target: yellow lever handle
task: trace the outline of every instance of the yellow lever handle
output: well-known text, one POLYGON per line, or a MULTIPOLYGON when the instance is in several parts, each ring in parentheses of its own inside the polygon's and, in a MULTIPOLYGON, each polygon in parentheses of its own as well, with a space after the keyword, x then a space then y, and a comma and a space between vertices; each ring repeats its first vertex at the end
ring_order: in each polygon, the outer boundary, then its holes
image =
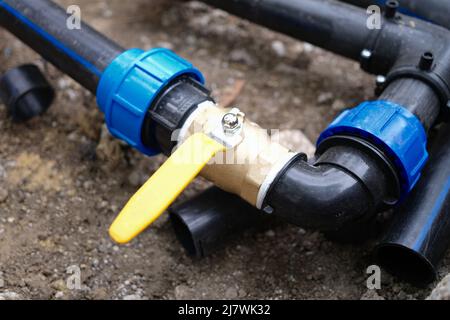
POLYGON ((122 210, 109 229, 109 233, 112 239, 119 243, 126 243, 130 241, 143 231, 159 217, 181 193, 200 172, 209 161, 218 153, 225 150, 225 146, 202 133, 196 133, 187 139, 148 180, 133 196, 122 210))

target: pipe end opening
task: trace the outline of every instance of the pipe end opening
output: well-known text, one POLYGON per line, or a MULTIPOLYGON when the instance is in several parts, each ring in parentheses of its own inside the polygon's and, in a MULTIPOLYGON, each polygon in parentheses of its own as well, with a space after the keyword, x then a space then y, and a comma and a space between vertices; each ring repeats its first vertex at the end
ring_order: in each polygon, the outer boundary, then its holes
POLYGON ((189 255, 200 257, 202 256, 201 248, 198 248, 195 243, 193 236, 186 222, 177 214, 171 212, 169 216, 173 228, 176 236, 179 241, 185 249, 189 255))
POLYGON ((431 262, 424 256, 408 247, 397 244, 380 244, 375 250, 375 258, 380 267, 384 268, 387 271, 400 279, 404 280, 416 286, 422 287, 434 281, 437 275, 435 268, 431 262))
POLYGON ((21 122, 29 120, 35 117, 43 115, 51 105, 54 99, 54 91, 50 88, 37 88, 21 97, 14 106, 12 106, 10 111, 14 121, 21 122))

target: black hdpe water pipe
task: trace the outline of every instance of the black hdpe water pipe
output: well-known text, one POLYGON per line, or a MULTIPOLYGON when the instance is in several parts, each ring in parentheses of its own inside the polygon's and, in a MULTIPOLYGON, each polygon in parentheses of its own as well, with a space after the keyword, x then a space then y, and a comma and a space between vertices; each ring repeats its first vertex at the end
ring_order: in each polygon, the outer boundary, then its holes
POLYGON ((377 247, 375 251, 375 256, 378 263, 392 273, 410 282, 420 285, 427 284, 436 278, 438 265, 450 243, 450 124, 440 130, 440 135, 435 139, 431 154, 431 159, 424 172, 423 178, 408 199, 395 214, 391 228, 386 237, 377 247))
POLYGON ((87 25, 83 23, 80 29, 68 29, 67 24, 67 14, 62 8, 50 1, 34 0, 30 1, 22 0, 3 0, 0 9, 0 24, 58 68, 95 94, 100 77, 105 69, 124 49, 87 25))
MULTIPOLYGON (((450 3, 446 0, 398 0, 401 8, 400 9, 402 13, 421 18, 450 29, 450 3)), ((340 0, 358 6, 367 8, 372 5, 384 6, 386 0, 340 0)))
MULTIPOLYGON (((448 79, 450 50, 448 32, 417 21, 416 28, 399 27, 396 20, 387 20, 383 30, 373 33, 365 28, 365 10, 331 1, 304 0, 298 1, 239 0, 235 1, 208 1, 245 16, 354 59, 361 57, 366 70, 379 74, 396 71, 387 75, 380 100, 361 105, 338 119, 339 125, 335 123, 322 135, 318 148, 317 159, 309 164, 301 155, 295 158, 278 174, 267 193, 262 206, 263 212, 281 217, 297 225, 333 231, 344 230, 349 226, 371 218, 376 212, 405 196, 415 184, 425 159, 426 130, 433 126, 440 112, 448 79), (431 60, 428 51, 433 52, 436 60, 431 60), (372 133, 368 135, 365 127, 371 127, 372 133), (398 152, 392 155, 387 149, 398 152), (360 123, 348 123, 354 120, 360 123)), ((114 78, 105 77, 105 73, 115 76, 124 59, 128 59, 135 51, 120 54, 121 48, 86 25, 79 30, 67 30, 65 23, 67 15, 48 0, 0 0, 0 24, 16 35, 63 71, 67 73, 91 91, 96 92, 99 104, 112 96, 99 97, 105 86, 115 82, 114 78), (107 65, 112 60, 113 68, 107 65)), ((171 140, 173 132, 181 127, 186 119, 202 102, 211 100, 209 93, 199 82, 200 78, 190 71, 162 86, 155 99, 148 105, 140 105, 152 87, 145 84, 150 81, 156 78, 147 76, 155 72, 148 69, 149 65, 138 62, 128 74, 132 76, 121 82, 127 88, 130 83, 142 90, 129 96, 129 92, 120 87, 112 99, 115 108, 120 107, 129 110, 110 124, 128 133, 130 129, 136 136, 136 126, 122 128, 134 119, 129 116, 147 109, 142 127, 136 140, 116 133, 116 135, 146 153, 149 147, 158 148, 169 155, 174 144, 171 140), (142 140, 142 145, 133 143, 142 140)), ((164 51, 165 58, 169 54, 171 66, 181 61, 164 51)))
POLYGON ((240 233, 252 227, 262 228, 273 221, 267 216, 262 216, 259 210, 247 203, 237 196, 223 191, 216 187, 211 187, 197 196, 170 208, 170 218, 176 234, 180 242, 190 255, 201 257, 209 255, 225 244, 228 239, 235 238, 240 233))
POLYGON ((9 115, 13 121, 18 122, 26 121, 36 116, 41 115, 49 108, 54 99, 55 94, 53 89, 45 77, 37 66, 30 64, 26 64, 9 70, 4 74, 0 76, 0 101, 4 102, 9 115))

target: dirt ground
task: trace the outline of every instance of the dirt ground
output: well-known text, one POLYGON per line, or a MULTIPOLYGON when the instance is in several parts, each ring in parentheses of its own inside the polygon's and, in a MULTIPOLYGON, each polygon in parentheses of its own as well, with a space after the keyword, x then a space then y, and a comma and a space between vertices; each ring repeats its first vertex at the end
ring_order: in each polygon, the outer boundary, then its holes
MULTIPOLYGON (((189 258, 176 240, 166 215, 130 245, 117 246, 108 238, 107 230, 114 217, 136 189, 164 161, 162 157, 146 158, 109 137, 103 126, 103 116, 97 109, 94 97, 43 60, 5 31, 0 30, 0 71, 25 63, 33 62, 42 67, 57 91, 57 100, 46 115, 25 124, 12 124, 2 106, 0 111, 0 292, 3 297, 33 299, 184 299, 220 298, 235 299, 421 299, 426 297, 434 286, 418 289, 396 280, 386 273, 382 273, 382 290, 367 291, 365 269, 371 264, 370 255, 372 242, 361 245, 342 245, 327 241, 322 234, 287 225, 281 225, 262 233, 249 232, 231 241, 225 249, 203 260, 189 258), (67 268, 74 265, 81 268, 82 290, 71 290, 65 285, 69 275, 67 268)), ((59 0, 62 5, 77 4, 82 8, 82 18, 124 46, 147 49, 157 46, 168 47, 191 61, 203 71, 215 96, 222 102, 239 93, 235 103, 253 120, 267 128, 286 130, 294 140, 301 129, 313 142, 324 128, 342 109, 372 97, 374 79, 360 71, 357 64, 235 18, 197 3, 183 3, 167 0, 100 1, 84 0, 71 1, 59 0)), ((184 194, 181 201, 203 190, 207 183, 199 178, 184 194)), ((449 271, 450 255, 441 270, 441 277, 449 271)))

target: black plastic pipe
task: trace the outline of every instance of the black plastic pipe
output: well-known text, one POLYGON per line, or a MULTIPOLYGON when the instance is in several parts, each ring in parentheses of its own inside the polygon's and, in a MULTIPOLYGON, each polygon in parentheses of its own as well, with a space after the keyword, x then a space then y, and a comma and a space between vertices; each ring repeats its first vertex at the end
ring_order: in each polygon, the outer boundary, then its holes
POLYGON ((0 99, 5 105, 12 120, 18 122, 26 121, 41 114, 45 113, 52 103, 55 96, 55 92, 45 77, 37 66, 31 64, 27 64, 8 70, 5 74, 0 76, 0 99))
POLYGON ((121 47, 82 22, 81 29, 68 29, 67 24, 68 16, 64 10, 49 0, 0 0, 0 25, 8 30, 62 71, 67 74, 93 93, 95 93, 99 79, 104 70, 114 58, 124 51, 121 47))
MULTIPOLYGON (((434 23, 450 29, 450 3, 446 0, 398 0, 401 8, 400 9, 401 12, 409 15, 415 16, 422 19, 425 19, 434 23)), ((387 0, 341 0, 339 1, 350 3, 362 7, 366 8, 371 5, 376 5, 383 6, 387 0)))
POLYGON ((267 216, 262 215, 260 211, 244 201, 238 196, 228 193, 216 187, 212 187, 195 197, 177 205, 173 206, 169 209, 171 222, 177 237, 183 246, 190 255, 200 257, 204 257, 212 253, 221 247, 231 238, 235 238, 242 232, 253 227, 262 226, 269 220, 267 216))
POLYGON ((203 0, 203 2, 222 9, 240 17, 293 37, 332 51, 336 53, 355 60, 359 59, 361 52, 365 47, 370 31, 366 26, 367 15, 361 13, 362 9, 333 1, 302 0, 203 0))
POLYGON ((440 113, 440 103, 439 98, 434 90, 430 86, 426 85, 420 80, 412 78, 403 78, 393 82, 388 86, 386 88, 380 96, 379 99, 394 102, 407 108, 411 112, 417 116, 427 131, 433 126, 440 113))
POLYGON ((386 238, 376 247, 375 254, 377 262, 388 271, 407 281, 420 285, 427 284, 435 279, 438 265, 450 244, 450 125, 447 125, 440 133, 431 152, 431 160, 424 172, 423 177, 407 201, 396 214, 391 228, 386 238))
MULTIPOLYGON (((438 64, 439 77, 446 79, 449 75, 448 61, 448 53, 450 46, 450 35, 447 30, 427 23, 417 19, 411 18, 400 25, 388 19, 383 20, 383 30, 370 30, 366 25, 368 16, 365 10, 348 4, 332 0, 201 0, 204 2, 261 25, 315 45, 357 61, 361 61, 362 66, 367 72, 378 75, 385 75, 395 68, 406 66, 416 66, 419 62, 422 55, 427 51, 434 52, 435 58, 445 61, 438 64)), ((380 98, 401 104, 419 117, 427 130, 435 123, 436 117, 442 105, 447 103, 443 97, 438 97, 435 88, 425 81, 412 81, 406 78, 416 79, 416 75, 405 75, 384 95, 380 98)), ((387 84, 381 91, 388 89, 391 83, 387 84)))

